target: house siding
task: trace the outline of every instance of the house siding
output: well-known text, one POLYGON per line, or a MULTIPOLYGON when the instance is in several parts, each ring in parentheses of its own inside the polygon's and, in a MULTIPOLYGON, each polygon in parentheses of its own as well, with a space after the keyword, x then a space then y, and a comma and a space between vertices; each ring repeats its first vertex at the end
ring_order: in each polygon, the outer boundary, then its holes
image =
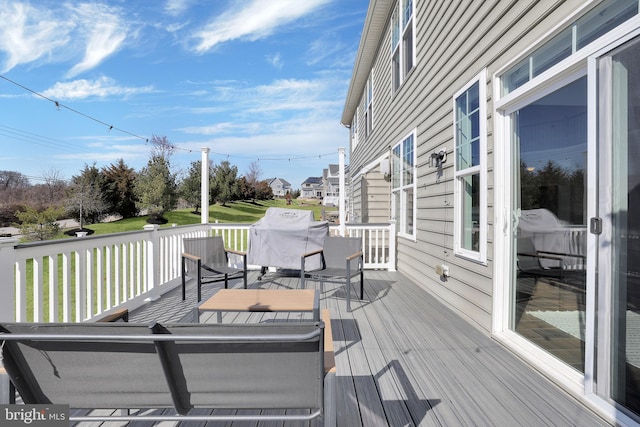
MULTIPOLYGON (((360 100, 358 111, 358 144, 350 154, 350 170, 353 175, 386 152, 406 134, 416 128, 417 216, 415 239, 399 238, 397 266, 399 270, 486 333, 491 334, 492 316, 494 212, 493 109, 493 74, 516 58, 586 3, 574 1, 507 1, 415 2, 416 63, 397 92, 393 93, 391 71, 391 41, 390 18, 386 22, 373 64, 373 131, 364 139, 364 97, 360 100), (453 252, 454 213, 453 202, 453 121, 452 100, 455 93, 480 73, 486 68, 487 118, 487 262, 480 263, 456 256, 453 252), (430 154, 441 148, 446 148, 448 159, 442 168, 429 167, 430 154), (450 268, 450 277, 444 282, 434 271, 435 265, 447 262, 450 268)), ((373 205, 368 198, 374 187, 370 186, 363 190, 361 186, 370 184, 367 175, 354 183, 354 210, 362 210, 361 219, 378 217, 372 213, 373 205)), ((378 6, 388 8, 390 16, 393 2, 377 1, 378 6)))

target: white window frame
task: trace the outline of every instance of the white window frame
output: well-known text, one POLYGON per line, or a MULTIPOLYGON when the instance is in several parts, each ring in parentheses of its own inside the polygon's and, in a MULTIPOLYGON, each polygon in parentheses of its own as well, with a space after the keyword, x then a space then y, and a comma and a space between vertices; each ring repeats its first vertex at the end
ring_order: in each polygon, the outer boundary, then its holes
POLYGON ((469 82, 464 87, 454 94, 452 101, 453 106, 454 162, 454 253, 458 256, 481 263, 486 265, 487 259, 487 98, 486 89, 487 83, 486 70, 483 70, 469 82), (478 84, 479 100, 478 110, 479 144, 479 164, 459 170, 458 141, 457 125, 458 121, 456 102, 459 97, 463 95, 476 84, 478 84), (479 231, 479 243, 477 251, 463 247, 463 242, 465 222, 465 213, 463 207, 463 199, 464 195, 463 186, 464 179, 479 174, 479 221, 478 225, 479 231))
POLYGON ((416 236, 417 204, 417 133, 415 128, 405 136, 391 148, 391 219, 396 221, 396 230, 398 236, 404 237, 415 240, 416 236), (411 170, 412 182, 408 183, 404 183, 405 177, 402 161, 405 154, 403 149, 404 143, 410 138, 412 138, 412 165, 411 170), (394 158, 393 151, 400 146, 400 165, 394 165, 394 158), (408 233, 407 228, 407 218, 411 215, 412 225, 412 229, 408 233), (407 212, 407 208, 410 202, 412 207, 412 212, 407 212), (394 174, 398 175, 398 184, 396 187, 394 174), (411 200, 408 200, 407 192, 412 192, 411 200), (398 198, 400 201, 400 206, 396 206, 398 198), (399 211, 399 215, 395 214, 399 211))
POLYGON ((373 116, 373 94, 374 90, 373 83, 373 69, 372 69, 366 84, 365 88, 363 109, 364 117, 365 138, 369 136, 372 132, 374 127, 373 116))
POLYGON ((416 0, 398 0, 394 8, 391 19, 391 32, 392 36, 391 43, 391 54, 392 82, 393 92, 396 92, 401 87, 410 71, 415 67, 416 60, 415 9, 416 0), (409 6, 411 9, 411 14, 407 21, 403 23, 405 12, 409 6), (407 46, 411 49, 410 55, 407 52, 407 46))
POLYGON ((351 125, 351 149, 353 150, 357 147, 358 143, 358 111, 356 108, 356 110, 353 117, 351 125))

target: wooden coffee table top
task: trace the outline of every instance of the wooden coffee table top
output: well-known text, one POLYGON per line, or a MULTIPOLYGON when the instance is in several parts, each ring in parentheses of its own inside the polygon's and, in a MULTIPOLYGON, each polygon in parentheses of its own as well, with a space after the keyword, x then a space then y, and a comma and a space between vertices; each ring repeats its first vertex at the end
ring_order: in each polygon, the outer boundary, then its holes
POLYGON ((199 311, 238 311, 261 312, 286 311, 319 311, 319 298, 315 289, 286 289, 282 290, 278 289, 222 289, 199 306, 199 311))

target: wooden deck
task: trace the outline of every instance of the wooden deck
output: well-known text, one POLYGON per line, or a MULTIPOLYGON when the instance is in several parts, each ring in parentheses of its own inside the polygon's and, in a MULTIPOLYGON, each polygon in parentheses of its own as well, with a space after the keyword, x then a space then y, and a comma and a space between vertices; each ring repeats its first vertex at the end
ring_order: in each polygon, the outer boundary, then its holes
MULTIPOLYGON (((337 367, 337 406, 339 426, 578 426, 595 426, 608 424, 526 365, 506 349, 469 324, 401 274, 382 271, 365 271, 365 301, 352 300, 353 312, 346 312, 344 288, 338 284, 326 283, 321 299, 321 308, 330 308, 337 367)), ((130 322, 167 321, 188 321, 194 319, 195 289, 188 289, 188 301, 181 301, 180 289, 176 289, 158 300, 130 313, 130 322)), ((268 275, 259 282, 256 273, 250 273, 249 286, 255 288, 298 288, 299 278, 268 275)), ((263 313, 248 314, 226 313, 222 321, 267 321, 288 316, 298 318, 304 314, 263 313)), ((221 287, 219 283, 203 285, 203 302, 221 287)), ((208 313, 202 315, 201 321, 207 321, 208 313)))

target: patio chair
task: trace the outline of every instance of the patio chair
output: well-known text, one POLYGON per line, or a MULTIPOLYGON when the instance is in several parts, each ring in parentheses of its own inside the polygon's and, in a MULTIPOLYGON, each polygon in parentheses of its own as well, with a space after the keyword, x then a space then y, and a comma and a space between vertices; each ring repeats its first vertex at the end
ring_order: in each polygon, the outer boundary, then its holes
POLYGON ((518 237, 517 260, 517 264, 519 272, 519 276, 550 277, 562 280, 567 273, 571 272, 569 266, 575 264, 575 260, 579 260, 579 263, 583 265, 586 258, 584 255, 537 250, 534 245, 531 237, 518 237), (544 265, 542 261, 545 261, 544 265))
POLYGON ((360 276, 360 299, 363 300, 363 253, 361 249, 362 241, 360 238, 327 236, 321 249, 302 255, 301 260, 301 287, 305 289, 305 279, 308 278, 314 280, 320 281, 321 291, 322 293, 323 281, 329 281, 346 280, 346 292, 347 310, 351 312, 351 278, 358 275, 360 276), (313 256, 321 256, 321 269, 307 270, 305 267, 306 259, 313 256))
POLYGON ((185 277, 190 272, 187 266, 187 261, 191 261, 191 266, 196 265, 193 271, 197 279, 197 300, 201 301, 201 289, 202 283, 208 283, 224 280, 225 288, 228 288, 228 278, 242 277, 245 290, 247 287, 247 257, 245 252, 240 252, 225 248, 222 236, 213 236, 215 237, 183 238, 184 251, 182 254, 182 300, 186 299, 185 277), (229 253, 242 258, 242 266, 238 268, 237 263, 229 264, 229 253))

